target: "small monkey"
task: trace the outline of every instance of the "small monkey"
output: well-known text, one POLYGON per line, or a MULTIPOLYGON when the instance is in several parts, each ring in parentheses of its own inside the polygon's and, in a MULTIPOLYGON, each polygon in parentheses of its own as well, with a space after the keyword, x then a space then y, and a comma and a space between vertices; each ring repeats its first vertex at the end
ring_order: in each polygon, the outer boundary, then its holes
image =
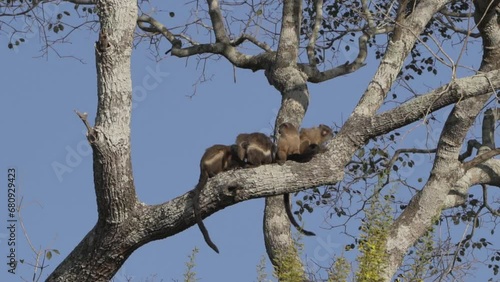
POLYGON ((300 154, 304 154, 306 151, 311 150, 311 145, 315 145, 319 146, 325 142, 333 138, 333 133, 331 128, 321 123, 318 127, 308 128, 304 128, 300 130, 300 154))
MULTIPOLYGON (((284 164, 287 159, 288 158, 296 160, 301 160, 303 156, 301 155, 300 148, 300 138, 299 133, 297 129, 293 124, 289 123, 284 123, 279 126, 278 131, 280 135, 278 142, 277 162, 281 165, 284 164)), ((285 210, 289 219, 292 224, 298 231, 307 236, 314 236, 315 233, 308 231, 304 229, 299 225, 295 219, 291 210, 290 201, 290 195, 287 193, 283 195, 284 199, 285 210)), ((311 154, 318 148, 312 145, 311 148, 307 150, 303 151, 311 154)))
POLYGON ((210 178, 221 172, 229 170, 234 168, 238 165, 235 158, 235 146, 218 145, 214 145, 206 149, 206 150, 200 161, 200 175, 198 184, 196 185, 195 192, 193 199, 193 207, 196 220, 200 230, 201 231, 206 242, 216 253, 219 253, 217 246, 212 242, 202 220, 200 213, 199 199, 201 191, 206 184, 209 178, 210 178))
POLYGON ((236 139, 237 154, 239 161, 245 165, 242 166, 249 167, 254 167, 259 166, 265 164, 269 164, 273 162, 272 152, 273 146, 272 142, 269 137, 262 133, 243 133, 238 135, 236 139))
POLYGON ((325 151, 325 148, 321 145, 325 142, 333 138, 333 133, 331 129, 327 125, 321 124, 317 127, 301 129, 300 134, 300 154, 295 154, 287 157, 289 159, 300 163, 308 162, 317 154, 325 151))
POLYGON ((297 128, 292 124, 287 122, 281 124, 278 129, 278 133, 280 134, 277 147, 276 159, 279 165, 283 165, 287 159, 289 155, 300 154, 300 139, 299 134, 297 128))

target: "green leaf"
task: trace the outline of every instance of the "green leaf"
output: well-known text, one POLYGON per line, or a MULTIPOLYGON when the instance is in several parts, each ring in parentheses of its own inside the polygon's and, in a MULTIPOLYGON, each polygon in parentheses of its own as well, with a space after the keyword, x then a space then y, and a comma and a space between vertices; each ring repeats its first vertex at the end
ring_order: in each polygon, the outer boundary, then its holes
POLYGON ((262 9, 258 9, 260 10, 257 10, 256 15, 258 16, 262 15, 263 12, 262 9))
POLYGON ((50 260, 52 257, 52 252, 50 251, 49 250, 46 254, 46 258, 50 260))
POLYGON ((359 151, 358 149, 357 155, 359 158, 363 157, 365 153, 364 149, 362 147, 359 151))

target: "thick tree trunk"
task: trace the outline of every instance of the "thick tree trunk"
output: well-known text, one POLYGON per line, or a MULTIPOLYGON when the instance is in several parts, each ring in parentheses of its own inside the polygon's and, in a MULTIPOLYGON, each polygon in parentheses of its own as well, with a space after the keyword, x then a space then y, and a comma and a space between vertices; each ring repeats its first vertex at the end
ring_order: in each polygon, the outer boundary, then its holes
MULTIPOLYGON (((88 138, 93 150, 94 172, 94 180, 99 218, 95 226, 72 252, 54 271, 46 281, 109 281, 135 248, 130 247, 137 244, 134 240, 126 239, 134 229, 132 221, 128 221, 137 203, 133 179, 131 160, 130 131, 132 87, 130 62, 133 36, 135 28, 138 9, 136 1, 126 0, 105 0, 97 2, 101 28, 99 40, 96 44, 96 57, 98 88, 98 106, 94 129, 88 126, 88 138)), ((81 116, 86 123, 87 116, 81 116)))
MULTIPOLYGON (((264 236, 267 254, 275 267, 280 267, 277 263, 277 259, 280 254, 295 255, 296 261, 300 261, 300 257, 295 250, 290 228, 290 223, 285 210, 283 195, 266 198, 264 217, 264 236)), ((279 85, 283 86, 282 99, 282 105, 277 118, 275 128, 284 122, 292 122, 298 129, 307 109, 309 101, 309 94, 304 76, 296 69, 290 67, 286 69, 280 69, 275 73, 268 74, 269 81, 274 85, 279 85)))
MULTIPOLYGON (((307 78, 305 74, 298 70, 297 63, 298 58, 299 36, 302 8, 302 1, 298 0, 288 0, 283 2, 283 17, 279 44, 275 62, 266 72, 269 83, 275 87, 282 95, 282 104, 276 120, 275 129, 276 135, 278 126, 285 122, 290 122, 299 128, 308 106, 309 102, 309 95, 307 87, 307 78)), ((302 265, 300 257, 295 247, 290 228, 290 223, 285 209, 283 195, 266 198, 265 204, 264 221, 263 227, 265 244, 267 253, 277 272, 283 271, 282 266, 278 261, 283 261, 285 255, 287 261, 291 260, 295 261, 294 265, 302 265)), ((294 273, 303 272, 300 276, 305 277, 303 267, 299 270, 295 269, 294 273)))

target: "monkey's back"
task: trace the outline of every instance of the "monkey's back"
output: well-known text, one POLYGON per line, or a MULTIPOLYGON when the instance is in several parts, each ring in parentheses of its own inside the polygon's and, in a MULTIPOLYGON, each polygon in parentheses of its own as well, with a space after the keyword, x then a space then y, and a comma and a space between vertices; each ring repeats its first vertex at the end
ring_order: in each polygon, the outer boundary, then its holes
POLYGON ((238 147, 238 157, 241 161, 245 160, 252 165, 256 165, 267 164, 272 163, 272 148, 273 144, 269 137, 262 133, 257 132, 255 133, 243 133, 238 135, 236 139, 236 144, 238 147))
POLYGON ((202 174, 206 173, 209 178, 214 176, 219 173, 225 171, 228 167, 231 160, 231 147, 224 145, 216 144, 206 149, 206 150, 200 162, 200 170, 202 174))
POLYGON ((252 164, 257 165, 264 164, 268 164, 272 163, 272 150, 273 144, 269 137, 262 133, 253 133, 248 136, 249 141, 249 145, 247 151, 250 156, 248 161, 252 164))

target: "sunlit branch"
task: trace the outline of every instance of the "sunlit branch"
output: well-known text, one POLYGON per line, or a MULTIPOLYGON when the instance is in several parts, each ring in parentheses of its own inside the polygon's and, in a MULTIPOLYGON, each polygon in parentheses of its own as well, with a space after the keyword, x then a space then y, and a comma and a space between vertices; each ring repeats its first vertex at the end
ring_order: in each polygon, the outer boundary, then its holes
POLYGON ((469 77, 457 79, 430 92, 413 99, 392 110, 389 110, 372 118, 368 122, 374 125, 369 136, 378 136, 379 134, 388 133, 387 129, 395 129, 408 124, 421 118, 430 112, 433 112, 446 106, 468 98, 484 95, 488 95, 500 87, 500 70, 496 70, 483 73, 469 77))
POLYGON ((474 167, 490 159, 495 156, 500 154, 500 148, 498 148, 496 149, 487 151, 484 153, 479 155, 472 160, 463 164, 463 167, 466 171, 473 167, 474 167))
POLYGON ((485 112, 483 121, 482 132, 482 138, 483 146, 486 146, 492 149, 495 148, 495 126, 497 121, 500 120, 500 108, 490 108, 485 112))
POLYGON ((162 34, 173 46, 173 48, 180 48, 182 45, 181 41, 174 36, 166 27, 155 19, 149 16, 150 15, 143 14, 138 17, 137 21, 139 28, 140 28, 145 31, 154 33, 158 32, 162 34), (150 25, 145 25, 146 23, 150 25))
POLYGON ((229 39, 226 33, 222 15, 220 8, 219 2, 216 0, 207 0, 207 2, 209 6, 209 13, 216 39, 216 43, 217 42, 229 43, 229 39))
MULTIPOLYGON (((222 55, 237 67, 248 69, 255 71, 264 69, 264 66, 272 60, 275 53, 273 52, 266 52, 256 55, 247 55, 240 52, 231 43, 219 42, 208 44, 193 45, 188 47, 182 48, 182 41, 179 39, 162 24, 153 18, 143 13, 137 20, 139 28, 147 32, 160 33, 172 44, 171 55, 179 57, 186 57, 194 55, 207 54, 211 54, 222 55)), ((262 43, 257 43, 266 48, 262 43)), ((239 44, 243 42, 243 40, 239 40, 239 44)), ((251 36, 246 39, 250 40, 251 36)))
POLYGON ((348 74, 353 72, 357 70, 365 65, 364 63, 366 59, 368 52, 367 44, 369 36, 365 32, 358 38, 359 51, 357 56, 355 60, 351 63, 347 62, 340 66, 324 71, 319 71, 316 67, 305 64, 299 64, 299 68, 307 74, 309 82, 318 83, 326 81, 334 78, 340 76, 348 74))
POLYGON ((230 42, 231 46, 237 46, 241 44, 245 41, 248 41, 252 43, 265 51, 270 52, 272 52, 272 50, 269 45, 268 46, 265 42, 261 42, 259 41, 254 37, 250 35, 246 34, 242 34, 241 36, 234 40, 230 42))
POLYGON ((282 68, 296 64, 298 56, 299 40, 300 29, 302 10, 302 1, 292 0, 284 0, 283 5, 282 21, 280 37, 278 45, 275 67, 278 68, 282 68))
POLYGON ((443 205, 443 209, 447 209, 456 207, 461 205, 465 203, 469 189, 475 185, 488 185, 495 186, 500 188, 500 160, 496 159, 489 159, 483 163, 478 166, 472 168, 468 170, 464 176, 460 179, 457 182, 452 188, 447 197, 443 205))
POLYGON ((367 21, 370 32, 376 29, 376 24, 372 14, 369 9, 368 6, 368 2, 367 0, 363 0, 361 1, 363 9, 363 13, 367 21))
POLYGON ((316 60, 314 52, 315 47, 321 24, 323 17, 322 8, 323 10, 323 0, 317 0, 312 2, 314 2, 315 11, 314 24, 312 31, 307 48, 307 52, 309 63, 312 67, 316 65, 316 60))
POLYGON ((488 194, 488 188, 486 185, 482 184, 483 200, 483 205, 492 215, 497 217, 500 216, 500 211, 497 209, 492 208, 489 204, 488 199, 489 201, 488 194))

